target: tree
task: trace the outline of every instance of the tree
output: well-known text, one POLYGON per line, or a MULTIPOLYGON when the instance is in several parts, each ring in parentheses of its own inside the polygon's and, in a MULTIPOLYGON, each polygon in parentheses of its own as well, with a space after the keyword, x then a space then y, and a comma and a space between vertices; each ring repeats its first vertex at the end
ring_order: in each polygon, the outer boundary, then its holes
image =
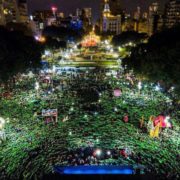
POLYGON ((28 36, 32 36, 33 34, 33 33, 30 27, 28 26, 27 25, 27 24, 20 23, 16 23, 10 22, 6 24, 6 28, 9 30, 18 31, 20 31, 24 34, 28 36))
POLYGON ((50 27, 46 27, 43 32, 43 35, 47 37, 55 38, 59 38, 62 41, 72 40, 76 41, 81 40, 83 33, 83 31, 78 31, 70 29, 71 28, 64 27, 48 26, 50 27))
POLYGON ((59 41, 56 39, 50 38, 52 37, 47 37, 46 40, 45 44, 46 48, 53 50, 55 49, 62 48, 66 48, 67 46, 66 41, 59 41))
POLYGON ((116 46, 120 46, 130 43, 130 42, 136 44, 142 43, 147 37, 147 34, 143 33, 139 33, 134 31, 127 31, 125 32, 124 32, 118 35, 115 35, 112 40, 112 43, 116 46))
POLYGON ((180 87, 180 78, 179 80, 180 74, 180 36, 179 34, 180 30, 180 26, 179 26, 168 29, 167 29, 152 36, 147 44, 141 44, 133 49, 130 57, 125 59, 123 63, 127 65, 128 69, 133 69, 135 73, 136 73, 142 77, 144 77, 159 83, 168 91, 169 90, 174 86, 177 93, 179 97, 180 87))
POLYGON ((26 36, 21 33, 22 32, 13 31, 9 31, 1 26, 0 31, 0 82, 3 83, 10 83, 18 73, 23 73, 27 71, 28 70, 34 70, 40 66, 41 57, 41 53, 43 49, 43 47, 39 44, 31 37, 26 36))

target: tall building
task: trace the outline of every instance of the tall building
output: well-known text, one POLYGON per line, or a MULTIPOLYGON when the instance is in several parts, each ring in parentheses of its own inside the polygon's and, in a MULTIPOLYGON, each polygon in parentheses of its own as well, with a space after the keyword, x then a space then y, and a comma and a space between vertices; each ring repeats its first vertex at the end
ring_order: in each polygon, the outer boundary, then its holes
MULTIPOLYGON (((122 13, 121 0, 109 0, 109 5, 111 10, 111 14, 116 16, 117 15, 121 15, 122 13)), ((104 7, 104 0, 101 0, 101 13, 103 11, 104 7)))
POLYGON ((90 31, 92 28, 92 9, 90 8, 85 8, 81 9, 77 9, 76 12, 76 17, 80 17, 79 18, 82 22, 83 25, 83 29, 86 31, 90 31))
POLYGON ((168 0, 170 1, 166 4, 165 11, 165 21, 164 23, 165 27, 170 28, 176 24, 179 24, 180 22, 180 0, 168 0))
POLYGON ((148 34, 148 19, 145 13, 144 16, 139 20, 138 27, 138 32, 140 33, 144 33, 148 34))
POLYGON ((148 22, 148 33, 150 36, 160 30, 163 24, 163 21, 162 14, 159 9, 159 4, 156 2, 152 3, 149 7, 148 22))
POLYGON ((55 21, 55 20, 52 10, 43 10, 39 11, 35 11, 31 17, 30 20, 30 25, 32 30, 34 34, 41 34, 42 31, 48 24, 49 23, 48 20, 51 21, 55 21))
POLYGON ((138 5, 137 9, 134 14, 134 30, 138 32, 139 30, 139 24, 141 17, 141 9, 138 5))
POLYGON ((92 17, 92 9, 90 8, 83 8, 83 11, 86 18, 91 19, 92 17))
POLYGON ((139 20, 141 17, 141 9, 138 5, 137 9, 134 14, 134 19, 139 20))
POLYGON ((76 9, 76 16, 78 17, 82 17, 83 15, 83 18, 86 18, 90 20, 91 22, 92 16, 92 10, 93 9, 89 8, 78 9, 80 8, 76 9))
POLYGON ((39 11, 35 11, 33 14, 33 19, 36 21, 41 22, 45 22, 48 18, 52 18, 53 16, 53 12, 50 10, 37 10, 39 11))
POLYGON ((19 0, 18 5, 20 20, 20 22, 25 24, 29 23, 28 10, 27 4, 27 0, 19 0))
POLYGON ((20 22, 20 18, 18 9, 18 5, 16 0, 0 0, 0 23, 3 25, 5 25, 10 22, 20 22))
POLYGON ((104 0, 104 8, 102 12, 101 25, 101 32, 105 33, 116 34, 120 34, 121 30, 121 15, 119 15, 115 16, 111 14, 110 6, 109 5, 108 0, 104 0))
POLYGON ((122 22, 122 29, 123 33, 125 31, 133 31, 134 29, 134 21, 131 16, 132 15, 124 12, 124 22, 122 22))
POLYGON ((5 25, 6 24, 4 11, 3 4, 3 0, 0 0, 0 25, 5 25))
POLYGON ((80 8, 76 9, 76 16, 81 17, 82 15, 82 9, 78 9, 80 8))

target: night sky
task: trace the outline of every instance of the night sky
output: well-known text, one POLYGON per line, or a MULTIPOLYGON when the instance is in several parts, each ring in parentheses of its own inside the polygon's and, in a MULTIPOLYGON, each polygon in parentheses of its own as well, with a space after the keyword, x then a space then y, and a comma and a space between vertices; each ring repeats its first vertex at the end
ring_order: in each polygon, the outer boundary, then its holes
MULTIPOLYGON (((67 14, 75 12, 76 8, 87 7, 91 7, 93 10, 93 15, 94 19, 97 19, 100 14, 99 9, 100 5, 100 0, 28 0, 29 6, 28 5, 30 14, 33 10, 42 9, 51 9, 49 8, 53 5, 56 5, 59 9, 59 11, 61 11, 65 13, 67 16, 67 14)), ((131 13, 135 10, 137 6, 139 6, 141 7, 143 11, 147 11, 148 6, 153 2, 158 1, 156 2, 160 2, 162 7, 163 7, 164 3, 168 1, 169 0, 121 0, 122 2, 122 7, 128 11, 126 12, 131 12, 131 13)))

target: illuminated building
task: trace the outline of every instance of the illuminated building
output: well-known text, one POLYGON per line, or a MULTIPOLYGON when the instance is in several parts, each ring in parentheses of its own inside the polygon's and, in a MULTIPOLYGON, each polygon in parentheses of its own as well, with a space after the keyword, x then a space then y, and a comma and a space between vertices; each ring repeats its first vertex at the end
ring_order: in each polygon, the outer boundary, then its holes
POLYGON ((147 33, 148 35, 148 20, 144 18, 141 18, 138 25, 138 32, 141 33, 147 33))
POLYGON ((60 18, 64 18, 64 13, 62 12, 57 12, 57 17, 60 18))
POLYGON ((3 5, 3 1, 1 0, 0 1, 0 25, 5 25, 6 24, 4 10, 3 5))
POLYGON ((42 11, 38 10, 40 11, 35 11, 31 17, 30 20, 31 30, 32 28, 33 33, 37 35, 38 33, 38 35, 41 34, 42 30, 48 25, 51 25, 55 20, 53 13, 53 11, 51 10, 40 10, 42 11))
POLYGON ((92 28, 91 24, 92 26, 92 9, 90 8, 84 8, 82 9, 77 9, 76 12, 76 16, 79 17, 82 22, 83 25, 83 29, 86 31, 90 30, 92 28))
POLYGON ((27 0, 19 0, 18 8, 19 10, 20 22, 23 23, 29 23, 28 11, 27 4, 27 0))
POLYGON ((139 24, 141 17, 141 9, 138 5, 137 9, 134 14, 134 30, 138 32, 139 30, 139 24))
POLYGON ((155 3, 152 3, 150 7, 149 5, 149 11, 148 26, 148 33, 150 36, 160 30, 163 24, 163 20, 162 15, 159 10, 159 5, 156 1, 155 3))
POLYGON ((168 0, 170 1, 166 4, 165 11, 165 27, 170 28, 175 25, 180 23, 180 0, 168 0))
POLYGON ((53 12, 50 10, 43 10, 41 11, 35 11, 33 14, 33 19, 36 21, 40 22, 44 22, 49 18, 53 17, 53 12))
MULTIPOLYGON (((109 5, 111 10, 111 14, 116 16, 117 15, 121 15, 122 14, 121 1, 122 0, 109 0, 109 5)), ((100 7, 101 11, 102 12, 104 8, 104 0, 101 0, 101 9, 100 7)))
POLYGON ((121 15, 119 15, 115 16, 111 14, 110 6, 109 5, 108 0, 105 0, 104 3, 104 9, 102 13, 101 24, 101 32, 105 33, 116 34, 120 34, 121 30, 121 15))
POLYGON ((86 18, 91 19, 92 17, 92 9, 90 8, 83 8, 84 15, 86 18))
POLYGON ((85 36, 81 44, 83 47, 94 47, 98 45, 99 42, 100 44, 100 37, 95 34, 94 32, 94 28, 93 27, 93 31, 88 34, 90 35, 85 36))
POLYGON ((134 29, 134 21, 132 19, 130 14, 124 13, 124 22, 122 24, 122 29, 123 33, 125 31, 133 31, 134 29))
POLYGON ((20 19, 19 15, 18 6, 16 0, 1 0, 0 3, 0 21, 1 25, 5 25, 10 22, 15 22, 13 23, 20 22, 20 19))

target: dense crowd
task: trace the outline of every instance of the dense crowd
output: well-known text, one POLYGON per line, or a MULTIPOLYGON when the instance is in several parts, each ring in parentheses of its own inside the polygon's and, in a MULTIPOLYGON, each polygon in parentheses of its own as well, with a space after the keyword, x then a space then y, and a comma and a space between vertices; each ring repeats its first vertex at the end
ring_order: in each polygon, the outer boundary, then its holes
MULTIPOLYGON (((28 153, 29 158, 28 161, 32 162, 39 157, 43 149, 47 154, 51 151, 53 158, 48 158, 51 166, 58 160, 60 164, 62 159, 57 158, 53 154, 59 154, 60 149, 55 148, 68 141, 71 147, 66 149, 65 159, 62 160, 68 165, 76 166, 79 165, 117 165, 126 163, 136 165, 135 169, 141 169, 141 173, 153 172, 157 173, 159 169, 153 170, 154 158, 158 158, 161 160, 157 154, 150 158, 150 164, 147 157, 147 165, 142 150, 146 146, 145 152, 152 148, 148 145, 148 141, 158 148, 160 142, 164 148, 167 141, 169 146, 169 140, 164 139, 160 136, 160 140, 156 139, 154 141, 148 138, 148 130, 147 126, 150 115, 173 115, 174 111, 170 106, 171 101, 165 102, 166 97, 163 93, 148 89, 147 84, 142 85, 142 90, 137 88, 138 80, 132 75, 124 75, 122 70, 104 69, 95 68, 91 70, 83 69, 78 70, 73 68, 68 70, 61 68, 61 70, 49 73, 41 73, 32 77, 25 76, 16 82, 16 89, 8 100, 11 102, 11 98, 17 97, 18 106, 29 109, 25 117, 20 108, 12 118, 18 118, 22 116, 21 126, 17 126, 17 123, 8 127, 20 140, 19 136, 26 139, 21 141, 30 144, 30 147, 23 147, 23 153, 28 153), (55 108, 58 110, 58 122, 51 117, 42 118, 42 109, 53 109, 55 108), (120 92, 118 98, 114 94, 114 89, 120 92), (107 143, 109 147, 105 147, 100 143, 107 143), (133 142, 126 139, 126 134, 129 139, 134 138, 133 142), (76 145, 76 141, 80 141, 80 145, 76 145), (99 135, 100 142, 96 142, 99 135), (83 142, 87 143, 89 141, 86 145, 82 146, 83 142), (23 91, 25 96, 20 96, 23 91), (27 123, 22 123, 28 118, 27 123), (35 146, 34 150, 31 149, 31 146, 35 146), (43 141, 42 145, 37 141, 43 141), (123 145, 125 140, 127 145, 123 145), (33 128, 38 129, 35 132, 33 128), (56 140, 62 134, 63 136, 56 140), (132 146, 129 142, 134 143, 132 146), (114 142, 115 146, 111 147, 114 142), (151 95, 154 99, 150 99, 151 95), (91 143, 90 138, 93 139, 91 143), (117 142, 114 140, 120 140, 117 142), (33 145, 37 142, 37 145, 33 145), (54 143, 48 143, 49 141, 54 143)), ((146 154, 155 152, 152 146, 153 150, 146 154)))

